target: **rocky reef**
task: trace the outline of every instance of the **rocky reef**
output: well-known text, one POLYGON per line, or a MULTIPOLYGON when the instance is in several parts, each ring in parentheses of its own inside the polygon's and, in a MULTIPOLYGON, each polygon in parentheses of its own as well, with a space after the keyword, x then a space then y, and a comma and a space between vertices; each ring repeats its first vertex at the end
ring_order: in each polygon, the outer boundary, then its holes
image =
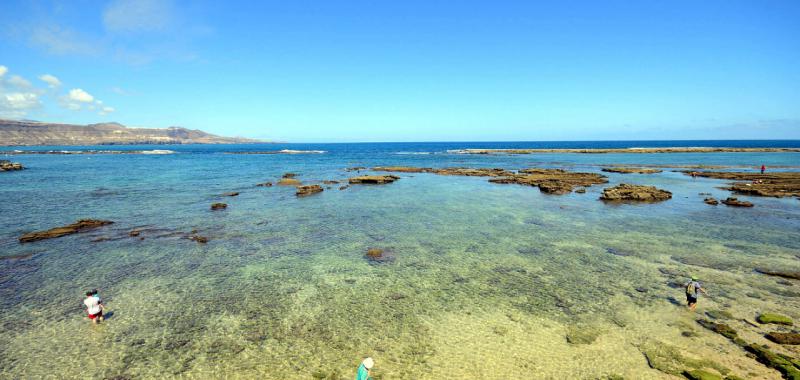
POLYGON ((298 186, 296 189, 296 196, 298 197, 302 197, 311 195, 319 193, 323 191, 323 188, 319 185, 313 184, 315 185, 310 185, 298 186))
POLYGON ((8 160, 0 160, 0 172, 9 171, 13 171, 22 170, 25 168, 19 163, 15 163, 8 160))
POLYGON ((297 186, 302 185, 300 181, 294 178, 281 178, 277 183, 277 185, 282 186, 297 186))
POLYGON ((726 204, 724 205, 735 207, 751 207, 755 206, 750 202, 746 201, 741 201, 734 197, 729 197, 726 199, 721 201, 721 203, 726 204))
POLYGON ((719 204, 719 201, 716 199, 712 197, 708 197, 704 199, 704 203, 715 206, 719 204))
POLYGON ((739 194, 759 196, 776 197, 787 197, 791 196, 800 197, 800 172, 774 172, 762 174, 758 172, 725 172, 703 171, 684 171, 685 174, 694 176, 737 181, 732 183, 727 189, 739 194))
POLYGON ((506 184, 518 184, 538 187, 542 192, 552 194, 563 194, 570 193, 576 187, 584 188, 596 184, 607 183, 607 177, 594 173, 571 172, 560 169, 543 169, 535 168, 520 170, 518 174, 514 174, 498 178, 488 180, 493 183, 506 184))
POLYGON ((27 243, 47 239, 56 238, 89 230, 115 223, 107 220, 83 219, 66 226, 58 227, 43 231, 33 232, 25 234, 19 238, 19 243, 27 243))
POLYGON ((491 177, 508 176, 514 175, 514 173, 505 169, 495 168, 465 168, 461 167, 449 168, 428 168, 410 167, 395 166, 391 167, 376 167, 371 170, 376 171, 394 172, 411 173, 430 173, 440 175, 465 176, 491 177))
POLYGON ((227 208, 227 204, 225 203, 213 203, 210 208, 212 209, 210 210, 223 210, 227 208))
POLYGON ((653 174, 663 172, 658 169, 645 168, 627 167, 608 167, 606 168, 602 168, 601 171, 606 172, 628 174, 653 174))
POLYGON ((671 199, 672 195, 671 192, 657 188, 653 186, 649 186, 626 184, 621 184, 614 187, 604 189, 600 199, 606 201, 621 201, 644 202, 659 202, 671 199))
POLYGON ((351 184, 386 184, 391 183, 401 178, 393 175, 366 175, 364 176, 352 177, 347 181, 351 184))

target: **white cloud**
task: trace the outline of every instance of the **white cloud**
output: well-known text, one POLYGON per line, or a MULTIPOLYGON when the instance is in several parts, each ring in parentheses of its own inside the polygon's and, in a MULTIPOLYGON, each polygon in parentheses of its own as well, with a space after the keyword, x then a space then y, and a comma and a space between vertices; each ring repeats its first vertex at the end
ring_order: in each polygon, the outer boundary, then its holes
POLYGON ((12 85, 13 86, 20 88, 30 88, 32 85, 29 81, 17 75, 13 75, 8 79, 8 83, 12 85))
POLYGON ((108 31, 115 32, 129 33, 159 31, 168 27, 172 22, 172 7, 169 0, 117 0, 111 2, 106 8, 103 14, 103 22, 105 27, 108 31))
POLYGON ((112 107, 103 107, 98 114, 102 116, 110 113, 115 112, 115 109, 112 107))
POLYGON ((27 115, 30 110, 38 108, 41 106, 41 102, 37 94, 29 92, 14 92, 10 93, 0 94, 0 116, 14 118, 21 118, 27 115))
POLYGON ((62 84, 60 80, 56 77, 52 75, 48 74, 43 75, 38 78, 46 83, 47 83, 50 88, 56 88, 60 86, 62 84))
POLYGON ((6 66, 0 65, 0 77, 2 77, 8 70, 6 66))
POLYGON ((97 41, 94 42, 70 29, 57 26, 48 25, 31 28, 29 39, 32 44, 43 48, 51 54, 62 55, 96 55, 101 44, 97 41))
POLYGON ((79 89, 73 89, 69 91, 69 99, 74 101, 86 103, 91 103, 94 101, 94 97, 82 89, 78 88, 79 89))

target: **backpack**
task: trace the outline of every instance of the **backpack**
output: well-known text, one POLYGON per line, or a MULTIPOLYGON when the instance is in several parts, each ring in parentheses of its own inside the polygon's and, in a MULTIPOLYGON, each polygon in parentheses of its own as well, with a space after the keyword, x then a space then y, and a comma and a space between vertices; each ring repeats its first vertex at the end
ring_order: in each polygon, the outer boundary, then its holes
POLYGON ((692 295, 696 294, 696 286, 694 281, 690 281, 687 286, 686 289, 686 293, 692 295))

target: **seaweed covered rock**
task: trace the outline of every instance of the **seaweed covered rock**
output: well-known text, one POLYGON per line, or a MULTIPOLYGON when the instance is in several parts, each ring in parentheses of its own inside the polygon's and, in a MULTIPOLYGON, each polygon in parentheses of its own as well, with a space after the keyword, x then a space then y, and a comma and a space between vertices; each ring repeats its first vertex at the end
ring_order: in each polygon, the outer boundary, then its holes
POLYGON ((569 327, 565 336, 568 343, 576 345, 585 344, 591 344, 601 335, 601 331, 596 328, 590 326, 580 325, 574 325, 569 327))
POLYGON ((800 362, 785 355, 774 353, 765 347, 754 344, 750 344, 745 346, 744 345, 745 350, 755 355, 756 359, 763 364, 769 367, 777 370, 782 374, 785 379, 796 380, 800 380, 800 362))
POLYGON ((737 338, 737 334, 736 330, 725 324, 712 322, 704 319, 701 319, 697 321, 700 325, 729 339, 734 340, 737 338))
POLYGON ((757 321, 762 324, 774 324, 787 325, 789 326, 794 325, 792 319, 787 316, 782 315, 773 313, 762 313, 757 317, 757 321))
POLYGON ((755 206, 750 202, 746 201, 739 201, 737 198, 733 197, 728 197, 728 198, 720 202, 728 206, 737 207, 751 207, 755 206))
POLYGON ((27 243, 47 239, 56 238, 89 230, 115 223, 107 220, 83 219, 69 225, 50 229, 45 231, 38 231, 25 234, 19 238, 19 243, 27 243))
POLYGON ((215 211, 218 210, 223 210, 227 208, 227 204, 225 203, 213 203, 211 206, 211 210, 215 211))
POLYGON ((686 371, 708 368, 712 368, 722 373, 729 373, 728 369, 721 365, 712 361, 705 359, 694 359, 686 356, 682 352, 688 352, 662 342, 652 341, 648 341, 638 347, 647 360, 648 365, 652 368, 662 372, 676 376, 680 376, 686 371))
POLYGON ((771 341, 779 344, 790 345, 800 345, 800 333, 790 332, 791 333, 773 332, 768 333, 764 336, 771 341))
POLYGON ((353 177, 349 179, 349 184, 386 184, 391 183, 401 178, 393 175, 366 175, 364 176, 353 177))
POLYGON ((661 170, 657 169, 646 168, 626 167, 609 167, 605 168, 602 168, 601 171, 606 172, 618 173, 627 174, 650 174, 661 173, 661 170))
POLYGON ((685 371, 684 374, 685 377, 690 380, 723 380, 723 377, 717 374, 707 371, 697 369, 699 370, 693 370, 685 371))
POLYGON ((0 172, 9 171, 14 171, 23 170, 24 168, 20 163, 16 163, 6 160, 0 160, 0 172))
POLYGON ((773 269, 769 268, 760 267, 755 269, 756 272, 761 273, 767 275, 791 279, 800 280, 800 270, 777 269, 773 269))
POLYGON ((300 197, 307 196, 322 192, 323 190, 322 186, 316 185, 307 185, 303 186, 298 186, 296 190, 296 196, 300 197))
POLYGON ((730 320, 734 319, 734 317, 730 312, 723 310, 710 310, 705 312, 706 315, 713 319, 725 319, 730 320))
POLYGON ((653 186, 649 186, 626 184, 621 184, 614 187, 604 189, 600 199, 604 201, 622 201, 645 202, 658 202, 667 200, 672 197, 672 193, 668 191, 657 188, 653 186))

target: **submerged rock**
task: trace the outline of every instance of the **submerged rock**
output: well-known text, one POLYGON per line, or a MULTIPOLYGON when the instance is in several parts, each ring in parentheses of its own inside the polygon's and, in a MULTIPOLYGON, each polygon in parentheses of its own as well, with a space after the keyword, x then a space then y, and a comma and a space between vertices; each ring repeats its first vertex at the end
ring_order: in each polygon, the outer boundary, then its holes
POLYGON ((338 184, 341 182, 334 180, 322 180, 323 184, 338 184))
POLYGON ((685 371, 706 368, 711 368, 724 373, 729 372, 728 369, 712 361, 703 359, 693 359, 685 355, 678 348, 662 342, 650 341, 643 344, 638 347, 647 360, 648 365, 652 368, 671 375, 678 376, 682 375, 685 371))
POLYGON ((393 175, 364 175, 366 176, 353 177, 349 179, 349 184, 386 184, 391 183, 401 178, 393 175))
POLYGON ((672 193, 668 191, 659 189, 653 186, 647 186, 627 184, 621 184, 614 187, 604 189, 600 199, 606 201, 623 201, 646 202, 658 202, 667 200, 672 197, 672 193))
POLYGON ((227 204, 225 203, 213 203, 211 206, 211 210, 223 210, 227 208, 227 204))
POLYGON ((729 339, 733 340, 737 339, 737 334, 736 330, 725 324, 712 322, 704 319, 700 319, 696 321, 702 326, 712 331, 724 336, 729 339))
POLYGON ((575 345, 586 344, 590 344, 594 342, 601 335, 601 331, 600 331, 595 328, 587 326, 570 326, 565 337, 568 343, 575 345))
POLYGON ((778 314, 772 313, 762 313, 757 317, 757 321, 762 324, 775 324, 786 325, 790 326, 794 324, 790 317, 778 314))
POLYGON ((298 186, 296 190, 296 196, 300 197, 307 196, 322 192, 323 190, 322 186, 316 185, 307 185, 303 186, 298 186))
POLYGON ((369 262, 374 263, 388 263, 394 261, 395 258, 393 252, 390 250, 385 250, 378 248, 369 248, 365 255, 369 262))
POLYGON ((203 244, 207 243, 209 239, 206 237, 198 235, 193 235, 189 237, 189 239, 198 243, 203 244))
POLYGON ((449 168, 434 168, 414 167, 393 166, 389 167, 375 167, 371 170, 378 171, 412 173, 430 173, 440 175, 465 176, 493 177, 514 175, 514 173, 505 169, 495 168, 465 168, 461 167, 449 168))
POLYGON ((302 184, 299 180, 292 178, 281 178, 277 183, 278 185, 283 186, 297 186, 302 184))
POLYGON ((782 374, 785 379, 796 380, 800 380, 800 362, 792 358, 782 354, 774 353, 765 347, 760 346, 756 344, 751 344, 744 346, 745 350, 755 355, 757 360, 769 367, 776 369, 782 374))
POLYGON ((607 168, 602 168, 601 171, 606 172, 618 173, 629 174, 633 173, 640 174, 651 174, 663 172, 661 170, 657 169, 644 168, 626 167, 609 167, 607 168))
POLYGON ((19 163, 14 163, 10 161, 6 160, 0 160, 0 172, 9 171, 15 171, 22 170, 25 168, 19 163))
POLYGON ((724 200, 720 202, 728 206, 739 207, 753 207, 753 203, 746 201, 739 201, 737 198, 733 197, 729 197, 725 200, 724 200))
POLYGON ((719 204, 719 201, 712 197, 707 197, 709 198, 705 198, 704 201, 705 203, 711 205, 715 205, 715 206, 719 204))
POLYGON ((345 186, 341 186, 340 185, 339 190, 345 190, 350 187, 348 186, 350 185, 343 185, 345 186))
POLYGON ((800 345, 800 333, 791 332, 787 333, 779 332, 770 332, 764 336, 771 341, 779 344, 790 345, 800 345))
POLYGON ((41 240, 60 237, 67 235, 73 234, 100 227, 106 225, 113 224, 114 222, 106 220, 83 219, 69 225, 61 227, 57 227, 49 230, 28 233, 19 238, 20 243, 26 243, 41 240))
POLYGON ((734 317, 730 312, 722 310, 710 310, 705 312, 706 315, 713 319, 734 319, 734 317))
POLYGON ((237 192, 227 192, 222 194, 223 196, 227 196, 232 197, 237 196, 241 193, 237 192))
POLYGON ((265 183, 260 183, 255 186, 262 187, 271 187, 273 184, 270 182, 263 182, 265 183))
POLYGON ((295 178, 296 176, 296 174, 295 173, 287 172, 282 175, 282 178, 288 179, 291 178, 295 178))

